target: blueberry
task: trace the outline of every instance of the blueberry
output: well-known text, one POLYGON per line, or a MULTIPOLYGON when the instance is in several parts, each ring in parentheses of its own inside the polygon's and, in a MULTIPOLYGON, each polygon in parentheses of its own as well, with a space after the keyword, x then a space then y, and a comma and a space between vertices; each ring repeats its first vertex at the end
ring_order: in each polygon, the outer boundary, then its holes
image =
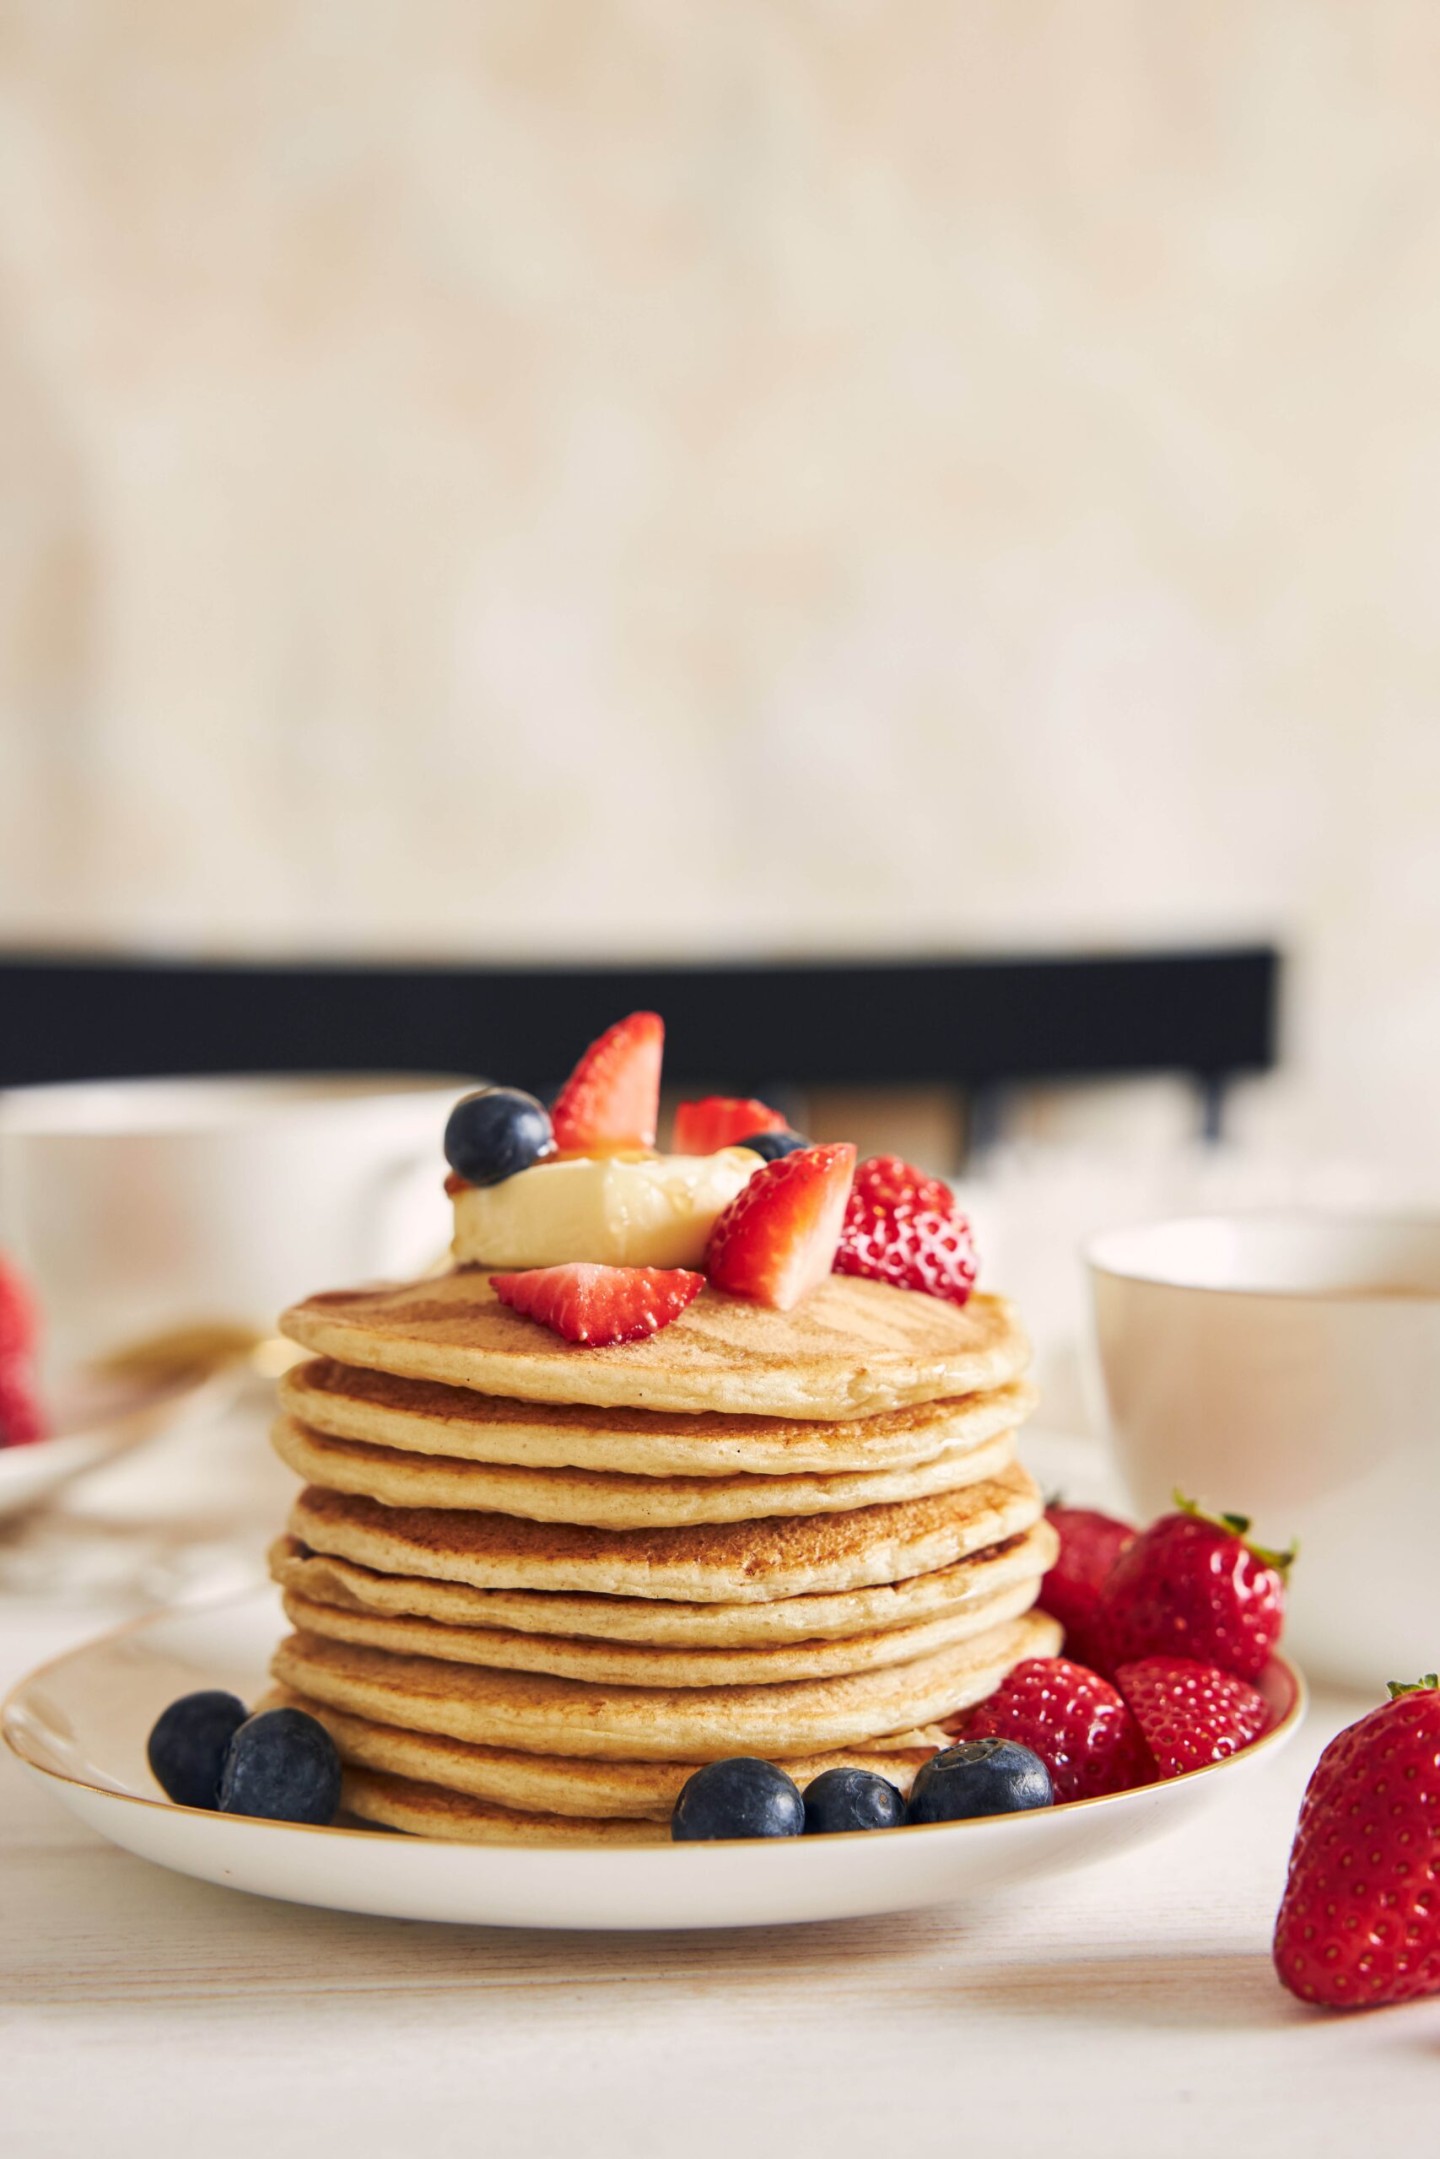
POLYGON ((315 1718, 297 1709, 284 1707, 257 1713, 236 1731, 226 1756, 219 1791, 219 1811, 273 1820, 324 1825, 332 1820, 340 1800, 341 1764, 331 1736, 315 1718))
POLYGON ((444 1152, 452 1168, 472 1186, 490 1186, 532 1166, 554 1143, 550 1114, 536 1097, 514 1088, 491 1087, 463 1097, 451 1111, 444 1136, 444 1152))
POLYGON ((916 1775, 906 1815, 911 1824, 956 1820, 1048 1806, 1054 1802, 1051 1778, 1044 1762, 1030 1749, 1008 1740, 991 1737, 956 1744, 935 1755, 916 1775))
POLYGON ((683 1787, 672 1815, 671 1834, 674 1841, 796 1836, 805 1828, 805 1805, 798 1787, 783 1770, 758 1758, 738 1757, 712 1763, 695 1772, 683 1787))
POLYGON ((178 1804, 213 1810, 216 1806, 225 1754, 234 1734, 250 1713, 235 1695, 221 1690, 203 1690, 181 1697, 164 1710, 149 1735, 147 1753, 150 1768, 166 1795, 178 1804))
POLYGON ((786 1129, 757 1133, 733 1143, 759 1153, 766 1161, 772 1161, 809 1147, 813 1142, 793 1131, 786 1129))
POLYGON ((805 1787, 804 1798, 806 1834, 825 1834, 898 1827, 904 1823, 906 1815, 905 1801, 897 1788, 882 1776, 853 1767, 837 1767, 824 1772, 805 1787))

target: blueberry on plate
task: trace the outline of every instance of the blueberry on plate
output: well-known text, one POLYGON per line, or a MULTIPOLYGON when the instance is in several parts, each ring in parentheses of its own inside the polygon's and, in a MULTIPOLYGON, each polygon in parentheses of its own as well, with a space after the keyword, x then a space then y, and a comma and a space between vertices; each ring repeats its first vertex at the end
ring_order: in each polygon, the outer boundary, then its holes
POLYGON ((898 1827, 906 1821, 906 1802, 897 1788, 881 1775, 854 1767, 839 1767, 824 1771, 804 1789, 805 1834, 826 1834, 898 1827))
POLYGON ((1046 1764, 1029 1749, 1013 1741, 992 1737, 959 1743, 938 1753, 917 1772, 906 1815, 910 1824, 960 1820, 1052 1805, 1052 1782, 1046 1764))
POLYGON ((538 1099, 516 1088, 490 1087, 463 1097, 450 1112, 444 1136, 444 1153, 453 1170, 470 1184, 481 1187, 498 1183, 532 1166, 554 1144, 550 1114, 538 1099))
POLYGON ((797 1785, 783 1770, 758 1758, 738 1757, 707 1764, 687 1779, 672 1814, 671 1831, 673 1841, 687 1841, 798 1836, 805 1828, 805 1804, 797 1785))
POLYGON ((754 1151, 769 1162, 809 1147, 813 1143, 791 1130, 783 1129, 757 1133, 731 1143, 754 1151))
POLYGON ((147 1756, 151 1770, 168 1797, 180 1805, 213 1810, 217 1805, 219 1786, 226 1753, 235 1732, 250 1714, 239 1698, 223 1690, 201 1690, 177 1699, 164 1710, 149 1734, 147 1756))
POLYGON ((310 1714, 287 1706, 257 1713, 236 1730, 227 1753, 220 1783, 219 1808, 222 1812, 280 1821, 320 1825, 331 1823, 340 1801, 341 1761, 328 1731, 310 1714))

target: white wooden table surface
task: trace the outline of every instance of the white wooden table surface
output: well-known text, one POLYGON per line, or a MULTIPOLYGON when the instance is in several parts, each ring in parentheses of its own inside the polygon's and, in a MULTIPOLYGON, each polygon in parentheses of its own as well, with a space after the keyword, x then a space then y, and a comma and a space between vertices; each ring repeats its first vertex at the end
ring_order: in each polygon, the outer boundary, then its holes
MULTIPOLYGON (((1322 1694, 1302 1739, 1179 1839, 986 1904, 809 1928, 665 1936, 551 1935, 391 1922, 279 1905, 175 1877, 104 1845, 6 1757, 0 1758, 0 2149, 8 2159, 191 2159, 396 2155, 711 2159, 893 2147, 920 2154, 1268 2154, 1355 2155, 1378 2146, 1433 2151, 1440 2086, 1440 2001, 1343 2021, 1303 2011, 1274 1982, 1267 1947, 1300 1791, 1322 1740, 1367 1704, 1322 1694)), ((0 1603, 0 1685, 127 1613, 134 1595, 61 1603, 12 1564, 0 1603)))

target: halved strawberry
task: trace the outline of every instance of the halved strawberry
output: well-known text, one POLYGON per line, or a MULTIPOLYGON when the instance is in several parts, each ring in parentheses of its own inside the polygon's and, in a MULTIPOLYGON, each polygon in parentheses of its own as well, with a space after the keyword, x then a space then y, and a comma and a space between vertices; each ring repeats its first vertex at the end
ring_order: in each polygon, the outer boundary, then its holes
POLYGON ((969 1298, 979 1267, 968 1220, 959 1210, 948 1185, 917 1170, 896 1156, 868 1158, 857 1171, 834 1263, 836 1271, 878 1280, 963 1305, 969 1298))
POLYGON ((640 1339, 672 1323, 704 1287, 704 1276, 691 1270, 615 1267, 590 1263, 572 1263, 489 1277, 499 1300, 578 1345, 599 1346, 640 1339))
POLYGON ((653 1148, 657 1129, 664 1028, 660 1015, 642 1010, 613 1025, 586 1050, 551 1111, 555 1148, 571 1152, 608 1151, 625 1147, 653 1148))
POLYGON ((705 1270, 714 1286, 783 1311, 791 1310, 831 1272, 855 1163, 855 1146, 843 1142, 806 1148, 769 1163, 757 1171, 715 1222, 706 1250, 705 1270))
POLYGON ((787 1130, 786 1118, 757 1099, 710 1097, 681 1103, 675 1111, 672 1150, 681 1155, 699 1155, 717 1151, 760 1132, 787 1130))

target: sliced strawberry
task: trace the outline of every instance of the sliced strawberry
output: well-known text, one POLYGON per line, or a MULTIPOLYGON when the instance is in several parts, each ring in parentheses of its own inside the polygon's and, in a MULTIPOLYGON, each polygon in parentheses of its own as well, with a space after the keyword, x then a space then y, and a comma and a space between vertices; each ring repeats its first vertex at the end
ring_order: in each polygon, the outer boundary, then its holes
POLYGON ((656 1136, 664 1030, 662 1018, 651 1012, 636 1012, 611 1027, 586 1050, 551 1111, 556 1149, 582 1153, 628 1147, 653 1148, 656 1136))
POLYGON ((847 1208, 834 1265, 836 1271, 879 1280, 963 1305, 971 1293, 979 1267, 968 1220, 959 1210, 949 1187, 939 1179, 928 1177, 896 1156, 871 1158, 860 1165, 847 1208))
POLYGON ((676 1109, 673 1134, 673 1151, 683 1155, 700 1155, 717 1151, 761 1132, 787 1130, 786 1118, 757 1099, 709 1097, 681 1103, 676 1109))
POLYGON ((683 1269, 623 1268, 590 1263, 571 1263, 490 1277, 491 1285, 501 1302, 557 1332, 570 1342, 599 1347, 652 1335, 676 1319, 705 1286, 702 1274, 683 1269))
POLYGON ((713 1285, 785 1312, 792 1309, 831 1272, 854 1167, 856 1149, 847 1142, 806 1148, 770 1162, 757 1171, 715 1222, 706 1250, 705 1269, 713 1285))

